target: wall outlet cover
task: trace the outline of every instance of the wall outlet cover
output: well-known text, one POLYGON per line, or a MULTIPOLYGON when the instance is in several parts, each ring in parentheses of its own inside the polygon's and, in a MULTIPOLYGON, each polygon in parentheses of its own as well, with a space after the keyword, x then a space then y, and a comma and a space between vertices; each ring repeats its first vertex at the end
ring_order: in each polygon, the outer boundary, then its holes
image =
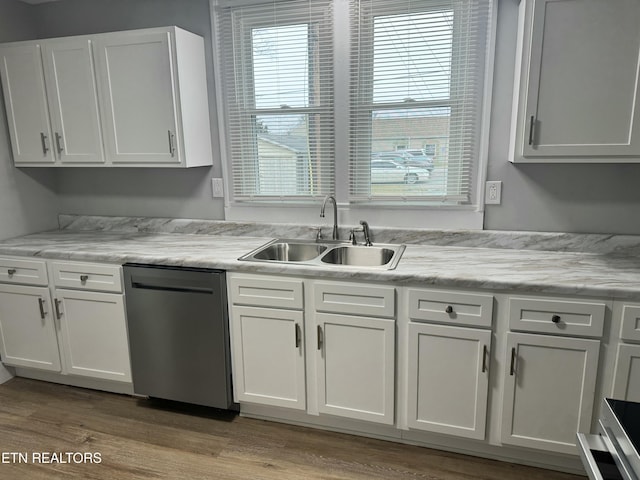
POLYGON ((501 193, 502 181, 487 181, 485 187, 485 204, 501 204, 501 193))
POLYGON ((223 178, 212 178, 212 192, 213 198, 223 198, 224 196, 223 178))

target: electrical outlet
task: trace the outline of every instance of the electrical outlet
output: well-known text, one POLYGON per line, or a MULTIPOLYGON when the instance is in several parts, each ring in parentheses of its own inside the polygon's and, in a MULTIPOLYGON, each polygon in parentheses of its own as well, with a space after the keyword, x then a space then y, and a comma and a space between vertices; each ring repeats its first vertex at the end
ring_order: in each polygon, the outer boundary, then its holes
POLYGON ((487 181, 485 188, 485 204, 501 204, 501 193, 502 181, 487 181))
POLYGON ((223 198, 224 196, 223 178, 212 178, 212 192, 213 198, 223 198))

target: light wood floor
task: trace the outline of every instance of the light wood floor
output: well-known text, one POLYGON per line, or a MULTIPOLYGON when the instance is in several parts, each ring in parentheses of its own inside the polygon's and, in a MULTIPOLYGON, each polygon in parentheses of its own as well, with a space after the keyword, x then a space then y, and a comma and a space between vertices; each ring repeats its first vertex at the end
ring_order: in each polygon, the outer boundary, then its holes
POLYGON ((140 479, 177 479, 182 480, 215 479, 253 480, 258 479, 334 479, 521 480, 577 480, 581 477, 388 442, 249 419, 209 410, 190 407, 168 409, 165 404, 119 395, 16 378, 0 386, 0 456, 0 479, 140 479), (32 464, 32 452, 99 452, 103 461, 99 464, 32 464), (2 463, 8 452, 24 452, 28 454, 28 463, 2 463))

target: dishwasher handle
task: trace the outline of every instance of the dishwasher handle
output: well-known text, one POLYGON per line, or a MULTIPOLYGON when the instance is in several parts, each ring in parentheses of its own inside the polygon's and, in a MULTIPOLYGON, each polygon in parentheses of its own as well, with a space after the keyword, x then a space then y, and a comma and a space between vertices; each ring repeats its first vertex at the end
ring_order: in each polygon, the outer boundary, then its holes
POLYGON ((132 282, 132 288, 137 289, 141 289, 161 291, 181 292, 186 293, 198 293, 213 294, 214 292, 213 288, 209 287, 183 286, 179 285, 155 284, 147 282, 132 282))
POLYGON ((206 294, 216 294, 221 292, 221 284, 223 280, 219 271, 205 269, 185 268, 131 267, 124 265, 126 286, 132 290, 148 290, 172 292, 206 294))

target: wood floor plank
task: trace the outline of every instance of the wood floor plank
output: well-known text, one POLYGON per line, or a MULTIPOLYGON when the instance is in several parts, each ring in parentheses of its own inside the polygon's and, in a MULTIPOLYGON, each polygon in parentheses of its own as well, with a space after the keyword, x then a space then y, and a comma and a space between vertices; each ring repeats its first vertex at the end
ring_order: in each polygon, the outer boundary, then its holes
POLYGON ((87 479, 151 480, 156 479, 203 480, 207 479, 234 480, 343 480, 405 480, 578 480, 582 477, 390 442, 239 417, 226 412, 165 402, 154 402, 133 397, 16 378, 0 386, 0 452, 23 452, 29 455, 39 452, 100 452, 101 464, 0 462, 0 479, 32 480, 87 479))

